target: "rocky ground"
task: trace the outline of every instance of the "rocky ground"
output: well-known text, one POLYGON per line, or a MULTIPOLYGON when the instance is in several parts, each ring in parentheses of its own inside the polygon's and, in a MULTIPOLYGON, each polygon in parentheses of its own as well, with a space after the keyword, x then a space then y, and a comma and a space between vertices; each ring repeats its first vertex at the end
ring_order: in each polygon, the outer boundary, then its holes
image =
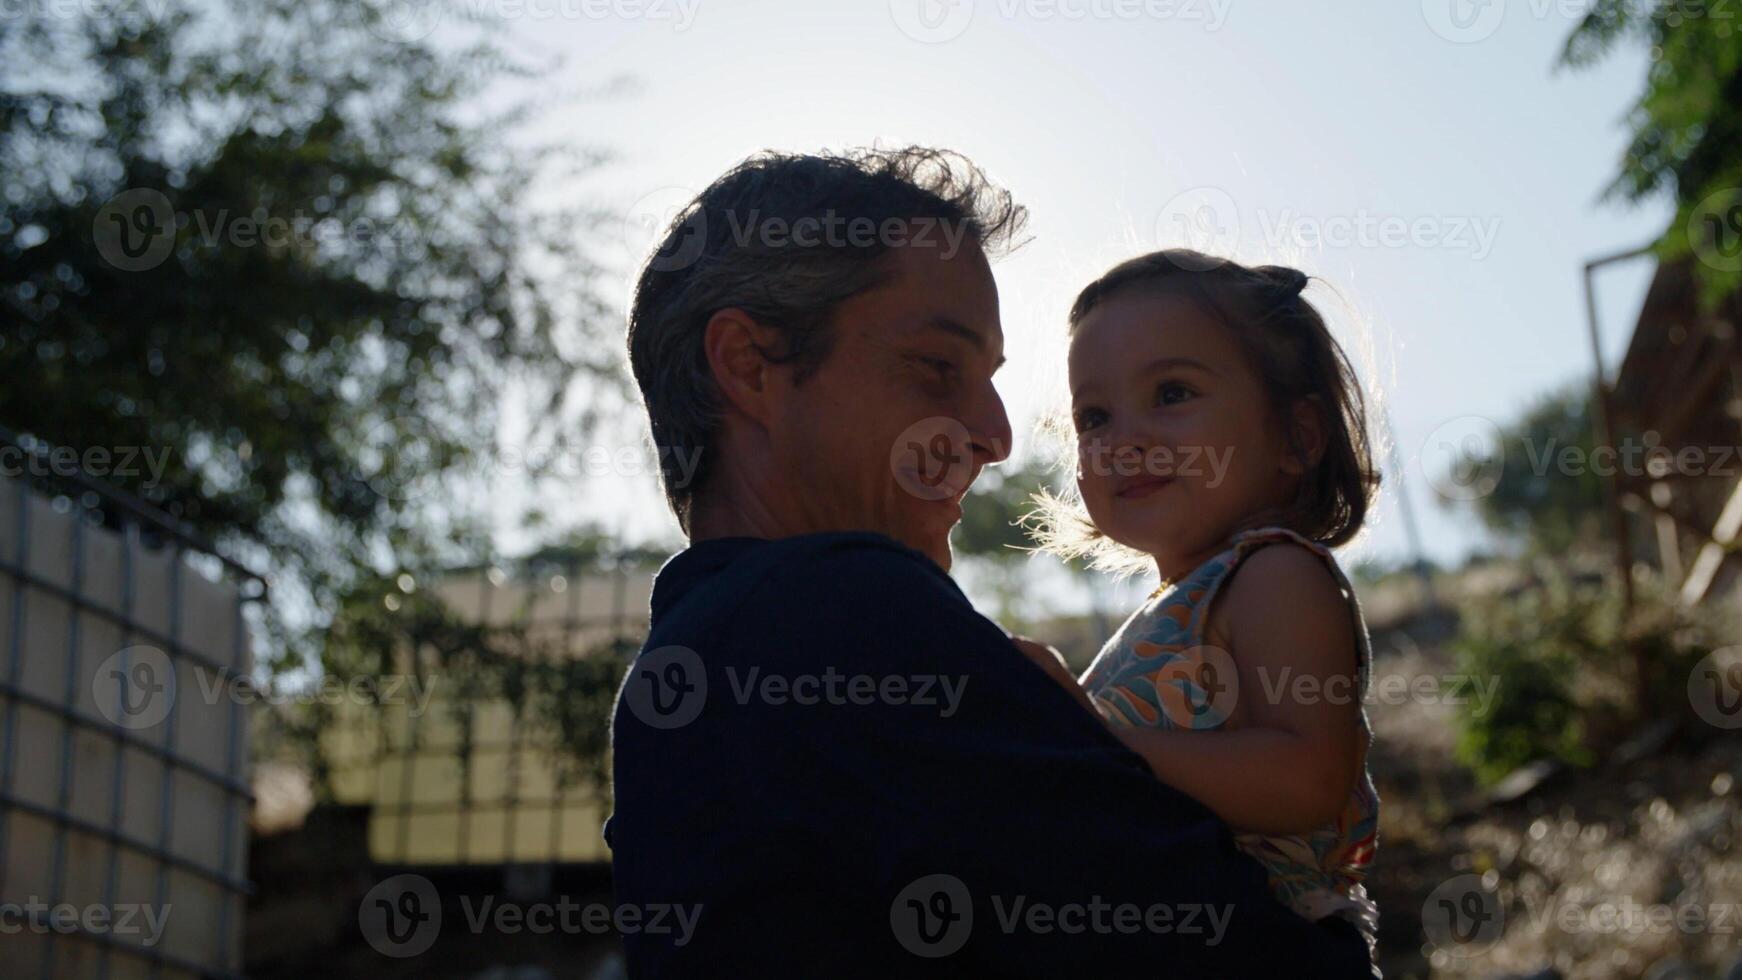
MULTIPOLYGON (((1593 769, 1519 774, 1503 801, 1478 792, 1469 774, 1453 759, 1455 705, 1414 699, 1368 705, 1377 740, 1371 766, 1384 803, 1379 859, 1370 886, 1382 910, 1381 961, 1388 978, 1473 977, 1688 980, 1742 977, 1742 786, 1742 733, 1699 724, 1661 725, 1628 744, 1616 744, 1593 769)), ((1375 672, 1441 678, 1453 669, 1440 644, 1418 644, 1401 634, 1386 638, 1375 672)))

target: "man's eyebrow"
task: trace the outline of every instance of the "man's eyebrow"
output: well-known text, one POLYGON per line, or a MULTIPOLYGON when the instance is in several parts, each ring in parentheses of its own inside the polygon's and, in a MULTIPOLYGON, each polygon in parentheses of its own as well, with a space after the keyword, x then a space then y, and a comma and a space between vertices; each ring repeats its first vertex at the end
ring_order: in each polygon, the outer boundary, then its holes
MULTIPOLYGON (((923 321, 922 327, 939 330, 965 339, 978 350, 985 351, 987 346, 986 338, 980 333, 951 318, 944 316, 935 316, 923 321)), ((994 366, 994 371, 1004 365, 1008 359, 1002 354, 994 366)))
MULTIPOLYGON (((1194 369, 1213 376, 1219 376, 1219 372, 1200 361, 1189 357, 1162 357, 1154 360, 1145 365, 1140 373, 1144 375, 1151 375, 1172 368, 1185 368, 1194 369)), ((1084 389, 1090 385, 1086 380, 1071 392, 1073 399, 1080 398, 1084 389)))

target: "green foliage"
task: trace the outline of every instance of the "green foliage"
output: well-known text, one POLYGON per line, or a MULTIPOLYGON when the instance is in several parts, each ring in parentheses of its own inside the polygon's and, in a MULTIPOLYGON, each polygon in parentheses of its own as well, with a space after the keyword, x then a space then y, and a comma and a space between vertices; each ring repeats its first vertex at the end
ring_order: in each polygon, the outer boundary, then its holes
POLYGON ((1572 579, 1560 570, 1562 562, 1544 561, 1541 574, 1519 591, 1474 603, 1461 610, 1462 628, 1454 644, 1457 672, 1483 684, 1498 682, 1494 703, 1485 711, 1473 697, 1460 707, 1457 753, 1483 782, 1493 782, 1519 766, 1543 758, 1579 765, 1589 764, 1615 738, 1646 720, 1683 719, 1691 715, 1686 682, 1697 662, 1714 648, 1723 626, 1706 615, 1683 610, 1658 582, 1637 582, 1635 610, 1625 619, 1618 585, 1606 578, 1572 579), (1637 697, 1636 654, 1649 666, 1643 702, 1637 697))
MULTIPOLYGON (((0 425, 74 449, 139 447, 168 457, 163 471, 95 473, 165 510, 274 580, 261 658, 267 673, 343 680, 394 671, 390 654, 409 640, 436 652, 447 681, 483 697, 510 697, 574 741, 578 760, 599 757, 600 703, 615 692, 616 660, 539 664, 516 635, 463 625, 424 595, 399 595, 393 583, 403 571, 422 581, 491 555, 482 479, 504 416, 529 421, 527 439, 554 460, 588 432, 604 399, 621 390, 614 320, 596 291, 599 272, 582 245, 604 219, 588 210, 534 207, 549 179, 590 169, 586 150, 556 151, 525 138, 533 107, 513 97, 542 72, 502 47, 493 25, 451 6, 382 0, 160 0, 136 4, 25 4, 0 16, 0 376, 0 425), (412 9, 443 20, 440 46, 397 18, 412 9)), ((291 735, 311 744, 323 721, 319 708, 287 718, 291 735)))
MULTIPOLYGON (((485 548, 483 525, 463 491, 491 446, 509 395, 523 396, 535 436, 578 438, 593 417, 593 394, 617 384, 595 269, 579 245, 594 220, 581 213, 537 211, 529 196, 570 159, 519 141, 528 107, 502 104, 502 84, 534 72, 498 50, 487 25, 453 20, 469 39, 446 49, 395 34, 392 0, 167 0, 125 5, 27 4, 0 20, 0 367, 0 424, 69 447, 146 447, 169 455, 163 474, 99 474, 173 514, 275 579, 279 613, 333 609, 344 590, 375 572, 427 568, 485 548), (129 266, 130 248, 162 240, 166 247, 142 269, 129 266), (487 94, 498 109, 474 122, 487 94)), ((291 661, 292 637, 279 635, 278 659, 291 661)))
POLYGON ((1566 42, 1561 64, 1581 68, 1602 59, 1626 38, 1647 43, 1651 58, 1643 93, 1627 115, 1631 136, 1621 169, 1607 193, 1633 202, 1660 194, 1673 195, 1678 214, 1657 245, 1665 260, 1696 254, 1706 260, 1697 265, 1710 304, 1742 287, 1742 264, 1732 261, 1742 253, 1742 119, 1742 28, 1724 4, 1703 0, 1597 0, 1566 42))
POLYGON ((1053 483, 1050 469, 1038 460, 1030 459, 1015 467, 999 466, 986 469, 964 499, 962 519, 954 530, 953 543, 958 554, 1001 561, 1009 561, 1026 558, 1025 550, 1035 545, 1021 522, 1023 517, 1033 507, 1031 496, 1041 488, 1053 483))
POLYGON ((1496 684, 1494 700, 1483 713, 1479 700, 1467 697, 1460 708, 1457 755, 1485 783, 1492 783, 1524 764, 1545 758, 1583 765, 1592 760, 1583 744, 1584 718, 1572 681, 1582 671, 1594 668, 1614 653, 1606 642, 1616 635, 1613 612, 1601 596, 1562 581, 1518 594, 1496 598, 1463 610, 1463 632, 1454 642, 1457 672, 1482 684, 1496 684))
MULTIPOLYGON (((428 590, 385 577, 360 583, 347 593, 325 644, 325 665, 329 675, 356 677, 414 674, 425 680, 440 678, 440 701, 463 732, 470 732, 469 718, 486 702, 506 702, 532 742, 545 741, 564 750, 557 756, 559 786, 583 786, 600 795, 608 791, 609 721, 625 669, 640 645, 641 637, 627 633, 609 638, 583 651, 566 648, 563 631, 530 625, 524 610, 508 610, 507 625, 484 626, 463 620, 428 590)), ((319 740, 312 735, 335 721, 333 707, 317 702, 287 721, 306 730, 318 788, 327 789, 330 761, 321 754, 319 740)), ((572 574, 583 567, 569 562, 562 569, 572 574)))
POLYGON ((1501 431, 1500 459, 1482 455, 1465 463, 1481 471, 1497 470, 1500 475, 1492 492, 1476 501, 1477 512, 1491 529, 1527 540, 1543 554, 1564 554, 1582 541, 1590 540, 1603 519, 1606 497, 1603 479, 1589 467, 1595 445, 1591 394, 1587 385, 1576 384, 1542 399, 1501 431), (1563 454, 1576 465, 1563 465, 1563 454))

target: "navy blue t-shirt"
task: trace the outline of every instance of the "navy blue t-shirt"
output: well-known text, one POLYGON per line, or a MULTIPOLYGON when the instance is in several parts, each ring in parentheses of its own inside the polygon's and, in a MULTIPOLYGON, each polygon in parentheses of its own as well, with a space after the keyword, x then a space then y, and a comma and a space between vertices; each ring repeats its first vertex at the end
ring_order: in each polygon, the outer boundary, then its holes
POLYGON ((614 813, 606 827, 631 977, 718 977, 1366 977, 1369 957, 1357 934, 1302 920, 1272 899, 1259 866, 1234 848, 1227 827, 1194 800, 1154 779, 1144 764, 971 606, 954 582, 923 554, 874 533, 828 533, 781 539, 727 538, 700 542, 666 562, 653 585, 651 635, 625 680, 613 718, 614 813))

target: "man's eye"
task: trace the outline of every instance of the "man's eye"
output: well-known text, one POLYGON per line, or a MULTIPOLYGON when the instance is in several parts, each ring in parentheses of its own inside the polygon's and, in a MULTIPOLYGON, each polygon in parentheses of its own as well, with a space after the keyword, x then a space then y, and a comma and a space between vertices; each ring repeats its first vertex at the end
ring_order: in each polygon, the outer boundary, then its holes
POLYGON ((951 361, 945 359, 928 357, 919 357, 920 362, 935 371, 941 379, 947 379, 955 373, 956 365, 951 361))
POLYGON ((1192 397, 1195 393, 1188 387, 1182 384, 1169 382, 1162 384, 1157 391, 1157 400, 1159 404, 1166 405, 1176 404, 1192 397))

